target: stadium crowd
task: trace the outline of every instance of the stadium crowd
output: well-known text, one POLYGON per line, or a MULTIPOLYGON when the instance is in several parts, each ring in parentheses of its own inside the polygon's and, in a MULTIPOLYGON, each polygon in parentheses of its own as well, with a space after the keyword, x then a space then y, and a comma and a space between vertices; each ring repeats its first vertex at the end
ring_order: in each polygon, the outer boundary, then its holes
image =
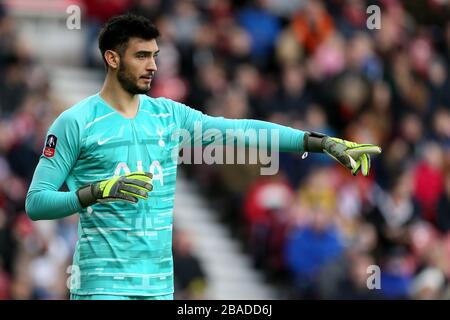
MULTIPOLYGON (((324 155, 280 154, 280 169, 277 175, 260 176, 260 165, 197 165, 183 166, 189 177, 195 180, 212 205, 221 210, 223 219, 251 256, 255 267, 263 271, 284 299, 450 299, 450 18, 450 5, 444 1, 432 0, 403 1, 321 0, 113 0, 80 1, 88 27, 83 64, 91 68, 102 68, 101 59, 93 54, 99 28, 110 16, 128 11, 142 14, 152 19, 162 33, 157 76, 149 95, 170 97, 209 114, 231 118, 255 118, 362 142, 379 144, 384 152, 372 160, 370 177, 353 176, 324 155), (368 4, 377 4, 381 9, 381 29, 371 30, 366 27, 368 4), (375 277, 368 287, 368 280, 378 269, 380 273, 380 284, 375 277)), ((67 107, 52 96, 48 81, 33 53, 16 35, 14 20, 0 3, 0 138, 0 299, 58 299, 67 297, 67 270, 76 240, 76 215, 57 221, 31 222, 24 211, 25 195, 40 154, 48 125, 67 107)), ((196 284, 202 271, 180 282, 180 298, 199 297, 196 284)), ((175 258, 184 255, 183 240, 174 242, 175 258)), ((180 269, 196 263, 193 256, 187 263, 179 263, 180 269)))

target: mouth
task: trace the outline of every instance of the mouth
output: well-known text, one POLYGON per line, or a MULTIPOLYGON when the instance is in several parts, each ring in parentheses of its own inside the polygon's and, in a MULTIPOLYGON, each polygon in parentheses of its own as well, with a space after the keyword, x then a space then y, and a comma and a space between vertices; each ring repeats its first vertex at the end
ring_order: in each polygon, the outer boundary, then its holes
POLYGON ((140 79, 144 80, 146 82, 150 83, 152 81, 153 77, 152 75, 147 75, 149 76, 141 76, 140 79))

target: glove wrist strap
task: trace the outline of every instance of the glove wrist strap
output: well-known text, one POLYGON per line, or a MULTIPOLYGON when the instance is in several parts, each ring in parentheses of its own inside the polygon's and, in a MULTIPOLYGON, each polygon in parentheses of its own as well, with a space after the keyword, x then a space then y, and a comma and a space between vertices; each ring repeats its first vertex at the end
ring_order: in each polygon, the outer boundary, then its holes
POLYGON ((79 201, 83 208, 85 208, 97 202, 97 200, 94 196, 92 190, 92 185, 86 185, 77 190, 76 194, 77 194, 79 201))
POLYGON ((308 152, 312 152, 321 153, 323 152, 323 146, 324 138, 328 136, 325 135, 320 133, 314 132, 305 132, 304 139, 304 150, 308 152))

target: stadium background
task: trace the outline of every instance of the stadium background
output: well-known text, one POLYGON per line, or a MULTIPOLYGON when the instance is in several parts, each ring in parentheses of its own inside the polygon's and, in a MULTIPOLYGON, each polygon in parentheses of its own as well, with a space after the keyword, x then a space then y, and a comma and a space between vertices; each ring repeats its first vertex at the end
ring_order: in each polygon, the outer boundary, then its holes
MULTIPOLYGON (((159 68, 150 95, 170 97, 210 114, 233 118, 256 118, 354 140, 379 144, 385 152, 374 160, 370 178, 354 177, 325 156, 280 154, 280 174, 268 177, 259 176, 259 165, 183 165, 183 176, 221 226, 227 230, 227 237, 239 244, 239 250, 250 262, 250 268, 277 299, 373 299, 450 299, 450 94, 449 79, 450 35, 449 2, 444 0, 385 1, 341 0, 320 1, 308 0, 112 0, 73 1, 63 0, 10 0, 0 3, 0 299, 67 299, 67 270, 76 239, 77 215, 58 221, 31 222, 24 211, 25 195, 40 153, 47 128, 60 112, 82 97, 79 92, 96 92, 104 68, 96 50, 96 34, 101 24, 111 16, 130 10, 148 16, 161 29, 159 68), (81 30, 68 30, 66 8, 74 2, 82 7, 81 30), (381 30, 368 30, 366 9, 372 3, 381 7, 381 30), (379 265, 381 272, 381 290, 369 290, 366 285, 369 265, 379 265)), ((176 227, 177 215, 184 215, 178 208, 175 213, 176 298, 215 298, 221 295, 209 295, 208 286, 215 280, 206 265, 208 252, 198 253, 198 239, 192 230, 176 227)), ((238 273, 239 266, 230 264, 226 267, 238 273)), ((189 188, 184 188, 184 198, 189 198, 189 188)))

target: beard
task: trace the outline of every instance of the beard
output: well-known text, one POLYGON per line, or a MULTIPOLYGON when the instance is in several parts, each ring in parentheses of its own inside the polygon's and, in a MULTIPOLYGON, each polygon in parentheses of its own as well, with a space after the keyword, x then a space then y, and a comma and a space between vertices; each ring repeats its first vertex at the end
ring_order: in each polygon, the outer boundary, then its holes
POLYGON ((143 85, 145 86, 140 86, 137 84, 139 79, 134 76, 129 72, 128 71, 127 66, 122 63, 121 63, 118 70, 117 77, 118 80, 124 90, 133 95, 141 94, 145 94, 149 91, 150 87, 151 86, 143 85))

